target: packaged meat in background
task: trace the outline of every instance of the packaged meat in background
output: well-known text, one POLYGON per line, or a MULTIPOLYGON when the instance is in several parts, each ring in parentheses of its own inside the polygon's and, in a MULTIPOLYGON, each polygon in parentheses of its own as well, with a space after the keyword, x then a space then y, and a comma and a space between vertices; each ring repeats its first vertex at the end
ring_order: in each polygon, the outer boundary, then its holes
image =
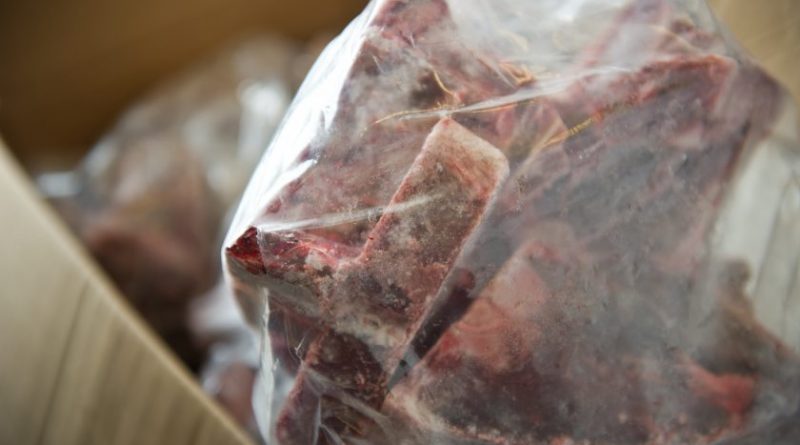
MULTIPOLYGON (((207 346, 191 336, 188 311, 191 301, 209 291, 220 279, 219 247, 224 233, 227 212, 238 200, 247 181, 288 104, 293 66, 299 50, 296 44, 271 37, 255 37, 234 46, 158 88, 125 113, 113 129, 101 139, 76 171, 69 174, 74 190, 64 196, 54 196, 54 203, 125 296, 193 371, 200 370, 207 346)), ((65 193, 61 183, 52 184, 57 175, 45 175, 39 179, 46 194, 65 193)))
POLYGON ((701 0, 375 0, 319 57, 254 174, 224 244, 226 276, 249 322, 263 333, 261 372, 255 400, 258 425, 274 445, 359 444, 533 445, 600 444, 791 444, 800 442, 800 237, 800 157, 795 110, 787 94, 739 48, 701 0))

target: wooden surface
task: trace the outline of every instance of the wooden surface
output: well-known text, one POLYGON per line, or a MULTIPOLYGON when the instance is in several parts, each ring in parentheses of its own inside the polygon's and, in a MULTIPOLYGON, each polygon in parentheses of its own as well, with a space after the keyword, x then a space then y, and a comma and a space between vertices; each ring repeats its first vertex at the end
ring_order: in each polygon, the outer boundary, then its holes
POLYGON ((28 445, 141 444, 172 444, 247 445, 249 441, 237 428, 204 394, 193 379, 125 304, 41 200, 0 142, 0 244, 3 250, 0 256, 0 444, 28 445))

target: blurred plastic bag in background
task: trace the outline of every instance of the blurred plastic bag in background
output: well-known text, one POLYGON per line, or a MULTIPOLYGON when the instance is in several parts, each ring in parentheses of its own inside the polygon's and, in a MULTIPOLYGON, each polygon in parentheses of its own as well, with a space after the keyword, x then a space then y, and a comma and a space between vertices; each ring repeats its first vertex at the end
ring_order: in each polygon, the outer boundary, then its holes
POLYGON ((240 314, 231 312, 237 308, 229 304, 231 297, 223 293, 216 299, 216 304, 204 304, 201 311, 194 310, 192 318, 200 339, 210 340, 209 357, 200 376, 203 388, 222 405, 230 415, 256 439, 261 437, 254 417, 252 397, 259 364, 259 355, 258 338, 244 325, 240 314))
POLYGON ((256 410, 261 428, 272 444, 695 444, 796 443, 800 438, 800 347, 797 225, 800 220, 800 165, 795 111, 785 92, 737 47, 701 0, 376 0, 325 50, 305 82, 248 187, 224 245, 228 278, 249 320, 265 338, 256 410))
POLYGON ((292 59, 299 49, 292 43, 265 37, 246 41, 160 87, 124 114, 115 127, 100 140, 71 178, 73 190, 53 186, 53 176, 44 175, 39 181, 46 195, 54 196, 54 203, 124 294, 191 369, 197 370, 203 361, 205 346, 196 343, 189 333, 187 309, 190 301, 206 292, 217 283, 219 275, 218 248, 227 211, 238 199, 249 175, 288 105, 292 59))

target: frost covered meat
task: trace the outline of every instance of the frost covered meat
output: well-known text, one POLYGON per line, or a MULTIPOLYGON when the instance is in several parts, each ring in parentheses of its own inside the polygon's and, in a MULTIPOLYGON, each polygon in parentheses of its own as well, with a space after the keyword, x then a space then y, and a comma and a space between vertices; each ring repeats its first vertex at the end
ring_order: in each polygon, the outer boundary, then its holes
POLYGON ((405 445, 640 444, 715 443, 741 434, 744 428, 783 428, 761 422, 775 406, 793 413, 800 376, 797 357, 757 324, 742 293, 743 272, 734 265, 716 263, 707 246, 729 182, 756 141, 768 133, 780 103, 778 86, 757 68, 723 51, 724 42, 696 27, 668 1, 643 0, 624 10, 612 29, 574 59, 577 76, 539 80, 523 66, 451 38, 460 31, 444 0, 378 2, 340 87, 336 111, 323 117, 329 125, 300 155, 311 166, 283 188, 227 251, 228 267, 251 301, 263 301, 258 292, 268 288, 268 331, 274 354, 295 380, 270 425, 279 444, 393 443, 405 445))

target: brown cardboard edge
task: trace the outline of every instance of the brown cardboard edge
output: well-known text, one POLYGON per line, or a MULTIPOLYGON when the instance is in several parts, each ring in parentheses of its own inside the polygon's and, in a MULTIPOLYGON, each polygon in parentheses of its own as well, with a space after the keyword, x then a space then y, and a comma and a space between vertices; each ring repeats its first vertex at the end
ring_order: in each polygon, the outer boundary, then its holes
MULTIPOLYGON (((74 307, 63 311, 73 316, 64 332, 44 336, 44 348, 63 340, 69 346, 72 331, 106 321, 115 328, 115 341, 137 348, 137 359, 155 365, 154 372, 176 391, 178 411, 199 409, 192 437, 186 437, 184 443, 215 443, 248 444, 252 443, 242 430, 203 392, 196 381, 124 300, 53 211, 42 199, 17 162, 0 139, 0 193, 5 195, 0 201, 0 209, 8 202, 10 207, 0 212, 7 215, 0 219, 0 243, 3 247, 0 260, 0 276, 28 270, 25 261, 34 269, 39 258, 28 258, 20 262, 18 256, 25 254, 23 242, 34 243, 54 258, 59 258, 66 269, 74 269, 74 282, 54 291, 52 295, 23 295, 8 275, 0 283, 0 323, 11 319, 33 320, 20 326, 27 332, 12 332, 0 339, 0 400, 0 418, 7 419, 0 423, 0 443, 67 443, 59 436, 50 442, 47 436, 52 416, 54 398, 59 396, 60 386, 70 383, 59 382, 63 369, 52 372, 49 368, 52 389, 39 391, 37 386, 47 386, 47 382, 34 379, 31 388, 39 392, 16 397, 5 397, 4 391, 13 392, 27 376, 13 374, 14 369, 36 370, 38 363, 24 362, 28 350, 22 347, 14 349, 15 344, 35 339, 50 327, 50 323, 41 326, 35 322, 51 311, 56 313, 55 324, 70 318, 60 311, 59 300, 74 286, 77 297, 74 307), (23 240, 18 233, 6 233, 2 218, 30 221, 30 238, 23 240), (81 316, 88 306, 94 308, 89 320, 81 316), (13 420, 42 419, 23 425, 13 420)), ((124 396, 147 390, 145 381, 141 387, 106 388, 93 381, 89 381, 94 398, 90 401, 93 407, 116 407, 128 419, 147 415, 145 405, 140 406, 141 413, 127 413, 124 396)), ((94 419, 89 416, 73 443, 101 443, 109 439, 97 430, 104 425, 94 425, 94 419)), ((80 409, 85 400, 61 400, 67 410, 80 409)), ((90 372, 81 359, 77 360, 78 378, 90 372)), ((49 358, 62 352, 54 350, 38 357, 49 358)), ((121 345, 108 343, 109 353, 121 345)), ((49 277, 47 273, 38 278, 45 284, 49 277)), ((100 359, 94 366, 109 366, 100 359)), ((69 391, 78 398, 87 395, 69 391)), ((65 426, 75 429, 68 418, 65 426)), ((57 362, 68 361, 70 357, 61 357, 57 362)), ((99 334, 91 339, 104 340, 99 334)), ((72 351, 70 355, 79 354, 85 351, 72 351)), ((112 442, 121 444, 125 437, 112 442)), ((181 413, 168 411, 166 415, 181 413)), ((60 267, 51 273, 60 273, 60 267)), ((94 414, 107 414, 101 411, 94 414)))

